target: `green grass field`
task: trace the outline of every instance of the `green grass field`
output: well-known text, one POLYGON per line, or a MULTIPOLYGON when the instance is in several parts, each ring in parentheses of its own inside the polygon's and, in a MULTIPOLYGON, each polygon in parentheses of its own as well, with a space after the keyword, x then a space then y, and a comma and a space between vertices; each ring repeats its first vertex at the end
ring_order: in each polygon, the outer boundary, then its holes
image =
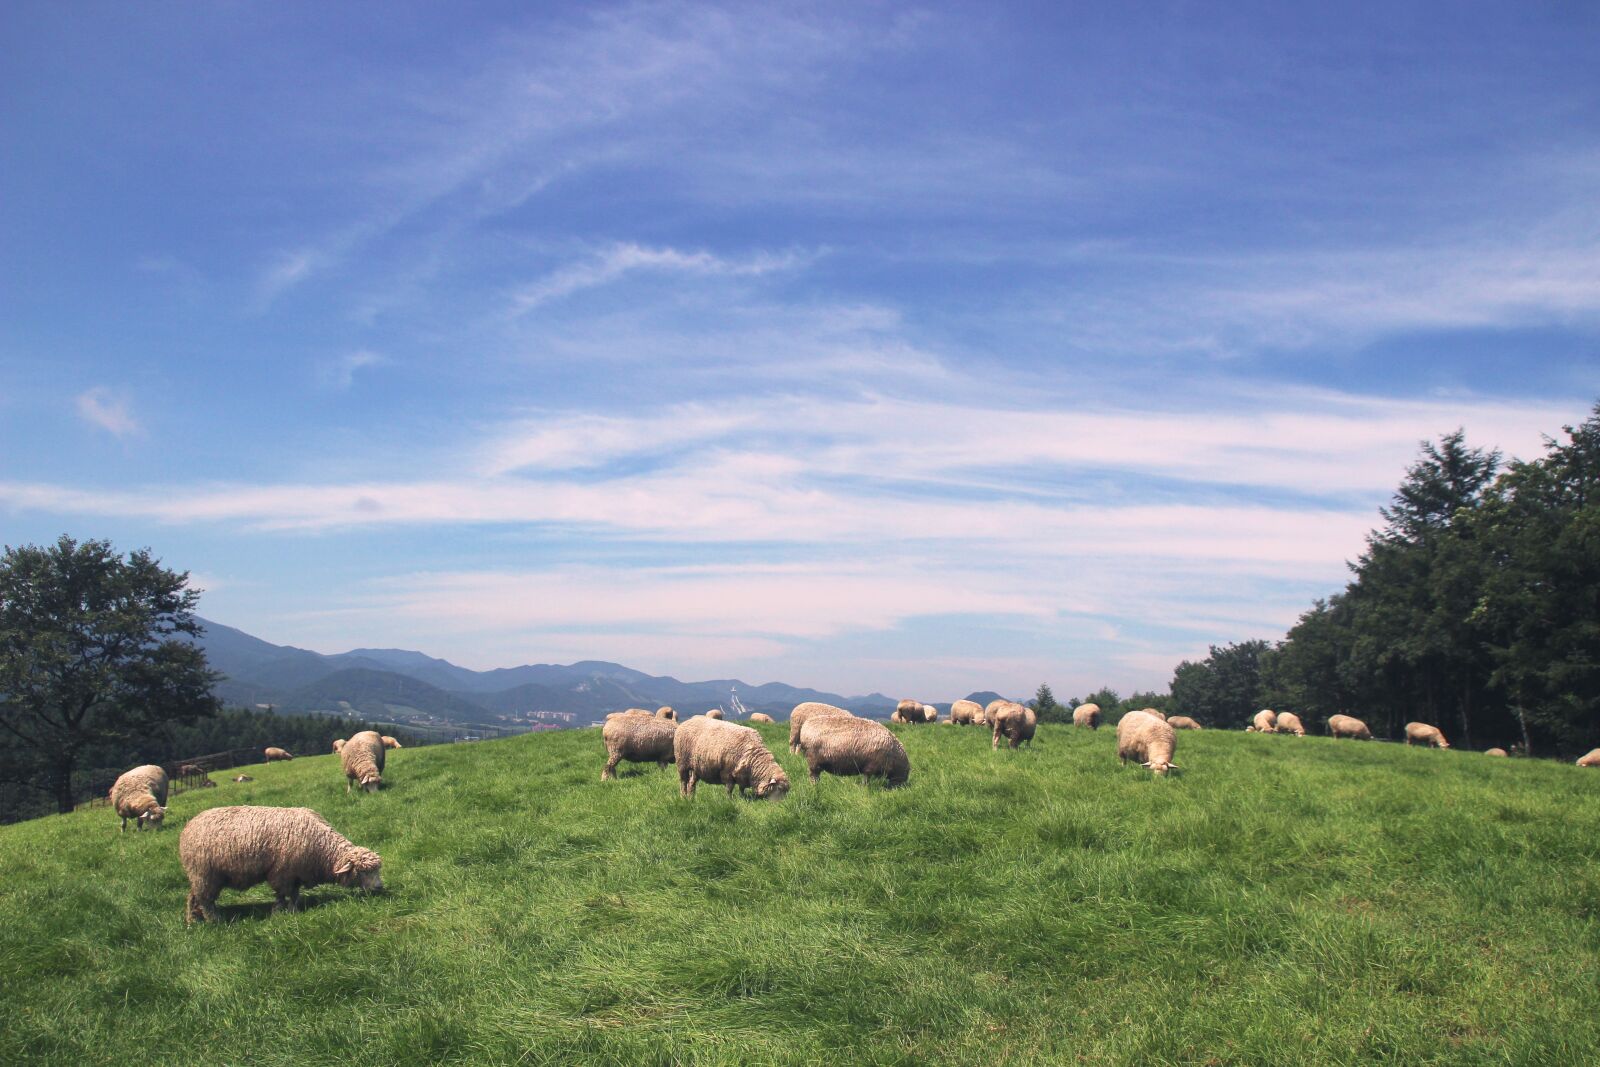
POLYGON ((1452 751, 1217 732, 1179 735, 1182 775, 1163 781, 1114 760, 1114 734, 1044 726, 1033 749, 992 752, 981 728, 900 727, 914 766, 910 785, 894 792, 831 777, 811 786, 781 724, 762 730, 796 785, 783 802, 731 799, 712 786, 681 802, 674 772, 623 764, 622 780, 602 784, 603 747, 597 730, 392 752, 383 793, 348 796, 332 755, 248 769, 258 780, 176 797, 162 833, 122 833, 106 807, 0 829, 0 1062, 308 1064, 477 1063, 664 1063, 1591 1064, 1600 1060, 1600 865, 1600 771, 1452 751), (222 894, 223 923, 185 928, 178 831, 202 807, 237 803, 314 807, 351 839, 382 853, 388 893, 366 898, 332 885, 309 891, 304 913, 269 915, 270 890, 222 894))

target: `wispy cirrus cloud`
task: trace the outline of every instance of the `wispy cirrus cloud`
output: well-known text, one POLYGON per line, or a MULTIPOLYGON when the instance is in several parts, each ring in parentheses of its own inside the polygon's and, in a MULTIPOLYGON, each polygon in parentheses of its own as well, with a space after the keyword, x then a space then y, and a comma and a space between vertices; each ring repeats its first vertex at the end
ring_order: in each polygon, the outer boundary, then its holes
POLYGON ((119 438, 133 437, 143 434, 143 427, 132 411, 131 403, 128 398, 105 386, 97 386, 78 394, 75 399, 75 406, 78 416, 86 422, 119 438))
POLYGON ((373 351, 362 349, 325 360, 317 366, 317 377, 320 384, 327 388, 339 391, 346 391, 352 387, 357 372, 363 369, 382 365, 388 361, 384 356, 373 351))
POLYGON ((738 259, 721 257, 706 251, 686 252, 670 248, 651 248, 632 243, 618 243, 580 262, 558 269, 517 290, 512 297, 513 315, 524 314, 545 303, 588 289, 607 285, 631 273, 642 272, 706 276, 743 277, 756 276, 790 268, 804 260, 798 253, 760 254, 738 259))

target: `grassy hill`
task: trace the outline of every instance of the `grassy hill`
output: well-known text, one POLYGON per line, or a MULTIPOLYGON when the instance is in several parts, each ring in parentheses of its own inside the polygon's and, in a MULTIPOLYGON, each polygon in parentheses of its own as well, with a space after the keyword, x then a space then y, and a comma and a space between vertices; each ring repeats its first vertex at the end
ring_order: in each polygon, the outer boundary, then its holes
POLYGON ((347 796, 333 756, 251 768, 258 781, 176 797, 164 832, 120 835, 108 808, 0 828, 0 1062, 489 1063, 1593 1063, 1600 1030, 1592 1005, 1600 982, 1600 771, 1394 746, 1213 732, 1181 735, 1183 776, 1164 781, 1115 763, 1113 735, 1045 726, 1033 750, 991 752, 982 730, 942 726, 901 728, 915 768, 908 788, 893 792, 833 778, 810 786, 781 725, 763 730, 796 784, 780 803, 731 800, 714 787, 679 802, 675 774, 649 767, 602 785, 599 733, 586 730, 392 753, 383 793, 347 796), (224 923, 185 929, 177 831, 201 808, 231 802, 314 806, 352 839, 382 852, 388 893, 367 899, 333 886, 312 890, 305 913, 268 916, 269 890, 223 894, 224 923))

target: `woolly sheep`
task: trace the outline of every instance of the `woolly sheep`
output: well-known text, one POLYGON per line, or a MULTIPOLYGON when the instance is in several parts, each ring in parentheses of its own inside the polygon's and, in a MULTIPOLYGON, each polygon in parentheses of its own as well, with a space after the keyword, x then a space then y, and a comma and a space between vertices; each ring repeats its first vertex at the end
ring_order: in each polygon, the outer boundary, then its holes
POLYGON ((1163 721, 1167 721, 1167 715, 1158 709, 1151 707, 1146 707, 1138 710, 1151 715, 1163 721))
POLYGON ((1261 709, 1253 715, 1251 724, 1255 732, 1268 733, 1274 732, 1276 724, 1276 715, 1271 709, 1261 709))
POLYGON ((1002 698, 998 698, 985 706, 983 719, 981 724, 986 725, 992 725, 996 714, 1000 708, 1013 702, 1002 698))
POLYGON ((997 749, 1002 736, 1007 737, 1010 748, 1015 749, 1025 740, 1030 746, 1037 727, 1037 717, 1033 709, 1015 702, 1003 702, 989 717, 992 727, 992 749, 997 749))
POLYGON ((347 794, 357 780, 366 792, 375 792, 381 787, 382 781, 381 773, 385 762, 385 750, 380 737, 375 731, 363 731, 350 737, 340 752, 342 768, 347 779, 347 794))
POLYGON ((1162 776, 1175 767, 1172 761, 1176 743, 1174 730, 1170 723, 1142 711, 1135 711, 1124 714, 1117 726, 1118 757, 1124 765, 1131 759, 1152 770, 1155 775, 1162 776))
POLYGON ((657 709, 655 716, 661 719, 676 721, 677 717, 674 708, 670 706, 662 706, 657 709))
POLYGON ((1297 736, 1305 736, 1305 729, 1298 716, 1292 713, 1286 712, 1276 714, 1275 733, 1291 733, 1297 736))
POLYGON ((614 713, 606 717, 602 733, 608 757, 601 777, 602 781, 614 779, 616 765, 622 760, 639 763, 654 762, 662 769, 675 760, 673 740, 676 729, 676 722, 649 716, 640 716, 623 713, 614 713))
POLYGON ((196 764, 188 763, 183 763, 178 769, 178 777, 187 777, 203 775, 207 773, 204 768, 196 764))
POLYGON ((1085 703, 1074 708, 1072 715, 1074 725, 1097 730, 1101 720, 1101 708, 1096 703, 1085 703))
POLYGON ((216 899, 223 888, 243 890, 265 881, 277 897, 273 909, 299 910, 299 889, 331 882, 371 891, 383 889, 379 854, 353 844, 312 809, 247 806, 210 808, 191 819, 180 835, 179 854, 190 885, 184 920, 217 920, 216 899))
POLYGON ((1328 717, 1328 734, 1335 738, 1346 737, 1357 739, 1372 740, 1372 735, 1370 730, 1362 720, 1347 715, 1338 714, 1328 717))
POLYGON ((1420 743, 1442 749, 1449 749, 1449 743, 1439 729, 1431 725, 1418 722, 1408 722, 1404 727, 1406 745, 1410 746, 1414 742, 1420 743))
POLYGON ((975 702, 963 699, 956 701, 952 704, 948 721, 954 724, 963 725, 970 725, 985 724, 983 707, 975 702))
POLYGON ((770 715, 759 712, 755 712, 750 715, 748 721, 751 723, 772 723, 775 721, 770 715))
POLYGON ((1508 753, 1504 748, 1494 747, 1489 749, 1484 753, 1486 756, 1499 757, 1508 757, 1508 753))
POLYGON ((925 710, 926 706, 917 701, 909 699, 901 699, 895 711, 890 718, 890 722, 918 724, 930 721, 925 710))
POLYGON ((1180 729, 1199 730, 1203 729, 1202 725, 1192 718, 1187 716, 1179 715, 1170 717, 1165 721, 1176 730, 1180 729))
POLYGON ((803 726, 808 719, 814 716, 837 716, 855 717, 848 710, 829 704, 818 702, 802 702, 793 709, 789 717, 790 731, 790 752, 802 753, 801 737, 803 726))
POLYGON ((682 796, 693 797, 698 781, 726 785, 730 796, 736 786, 744 793, 753 789, 758 798, 781 799, 791 787, 786 773, 763 744, 759 733, 750 727, 716 720, 704 715, 691 718, 676 728, 674 748, 682 796))
POLYGON ((127 820, 134 819, 138 831, 148 826, 159 828, 165 815, 168 796, 168 777, 164 769, 157 765, 143 765, 125 772, 117 778, 110 790, 109 797, 115 812, 121 819, 120 831, 125 833, 127 820))
POLYGON ((925 723, 939 723, 939 712, 935 706, 925 704, 921 706, 925 723))
POLYGON ((398 749, 403 747, 401 743, 394 737, 387 735, 382 735, 380 739, 382 744, 387 749, 398 749))
POLYGON ((274 747, 267 747, 264 752, 265 758, 267 762, 292 760, 294 758, 292 754, 282 748, 274 747))
POLYGON ((878 722, 852 716, 816 716, 808 720, 801 733, 810 779, 815 783, 823 771, 842 776, 883 777, 888 787, 902 786, 909 779, 909 758, 902 743, 896 735, 878 722))
POLYGON ((1600 766, 1600 748, 1596 748, 1581 757, 1576 761, 1576 765, 1580 767, 1591 767, 1600 766))
POLYGON ((332 751, 338 754, 346 743, 346 739, 337 739, 332 742, 332 751))
POLYGON ((244 774, 233 777, 232 781, 236 783, 242 783, 254 781, 254 777, 244 774))
POLYGON ((705 717, 716 720, 724 720, 724 713, 720 707, 708 710, 705 714, 705 717))

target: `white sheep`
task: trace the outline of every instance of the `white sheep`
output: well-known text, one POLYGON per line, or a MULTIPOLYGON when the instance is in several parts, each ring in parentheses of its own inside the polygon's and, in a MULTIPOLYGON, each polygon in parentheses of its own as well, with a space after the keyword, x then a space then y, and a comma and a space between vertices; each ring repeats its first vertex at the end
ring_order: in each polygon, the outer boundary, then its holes
POLYGON ((956 701, 952 704, 948 721, 954 724, 963 725, 986 725, 983 707, 973 701, 964 699, 956 701))
POLYGON ((648 716, 613 713, 606 717, 602 733, 608 756, 602 775, 602 781, 614 779, 616 765, 623 759, 633 762, 655 762, 663 769, 675 760, 674 739, 677 725, 675 721, 648 716))
POLYGON ((801 735, 804 724, 810 717, 822 715, 837 715, 853 717, 852 713, 845 709, 821 702, 803 702, 796 705, 789 716, 790 734, 789 743, 791 752, 798 753, 802 752, 801 735))
POLYGON ((366 792, 376 792, 382 785, 381 773, 385 764, 385 750, 380 735, 375 731, 362 731, 347 740, 340 752, 342 769, 347 779, 347 794, 357 781, 366 792))
POLYGON ((1001 702, 999 707, 988 713, 992 731, 992 749, 997 749, 1002 736, 1007 737, 1009 748, 1016 749, 1025 740, 1030 746, 1037 727, 1037 717, 1033 709, 1016 702, 1001 702))
POLYGON ((813 716, 803 727, 802 738, 810 779, 815 782, 823 771, 842 776, 883 777, 888 787, 903 785, 909 778, 909 758, 900 739, 882 723, 852 716, 813 716))
POLYGON ((753 790, 757 798, 781 799, 790 789, 789 779, 777 761, 765 747, 758 732, 747 726, 721 721, 703 715, 693 717, 676 728, 674 747, 682 796, 693 797, 697 783, 725 784, 730 795, 737 786, 743 793, 753 790))
POLYGON ((125 833, 127 820, 134 819, 138 831, 148 827, 159 828, 165 815, 168 796, 168 777, 164 769, 157 765, 143 765, 125 772, 116 779, 109 793, 111 804, 121 820, 120 831, 125 833))
POLYGON ((1419 722, 1408 722, 1405 726, 1405 743, 1408 747, 1414 742, 1442 749, 1448 749, 1450 745, 1442 733, 1437 727, 1419 722))
POLYGON ((1124 765, 1131 759, 1150 769, 1157 776, 1166 775, 1169 770, 1178 769, 1172 762, 1176 744, 1175 733, 1171 723, 1142 711, 1131 711, 1119 720, 1117 727, 1118 756, 1124 765))
POLYGON ((1270 709, 1261 709, 1253 715, 1251 726, 1254 732, 1271 733, 1275 731, 1277 715, 1270 709))
POLYGON ((1593 767, 1600 766, 1600 748, 1596 748, 1587 753, 1576 761, 1576 765, 1580 767, 1593 767))
POLYGON ((1098 704, 1090 702, 1079 705, 1073 709, 1072 716, 1074 725, 1097 730, 1100 724, 1102 711, 1098 704))
POLYGON ((1306 731, 1300 719, 1294 713, 1284 712, 1276 714, 1275 732, 1304 737, 1306 731))
POLYGON ((1361 720, 1344 714, 1336 714, 1329 717, 1327 722, 1329 735, 1335 738, 1346 737, 1363 740, 1373 740, 1370 728, 1361 720))
POLYGON ((183 829, 179 842, 179 855, 190 885, 185 911, 186 922, 217 919, 215 902, 222 888, 242 890, 266 881, 276 896, 274 910, 298 910, 300 888, 333 882, 370 891, 382 890, 381 859, 375 851, 353 845, 312 809, 250 806, 214 807, 195 816, 183 829))

